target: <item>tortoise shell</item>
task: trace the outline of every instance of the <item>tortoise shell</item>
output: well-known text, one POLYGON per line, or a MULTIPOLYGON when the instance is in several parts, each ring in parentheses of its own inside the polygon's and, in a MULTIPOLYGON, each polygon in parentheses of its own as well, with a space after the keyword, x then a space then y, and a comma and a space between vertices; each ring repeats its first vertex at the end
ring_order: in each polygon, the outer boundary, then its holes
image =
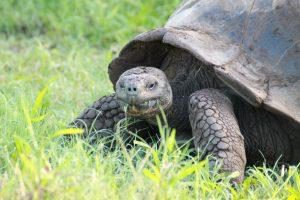
POLYGON ((219 78, 228 86, 253 106, 264 108, 274 113, 280 113, 300 124, 300 0, 294 0, 185 0, 178 8, 169 19, 164 27, 142 33, 131 40, 121 51, 118 57, 111 62, 108 70, 111 82, 115 84, 121 74, 128 69, 138 66, 152 66, 160 68, 163 61, 171 47, 178 48, 188 52, 202 62, 212 67, 219 78))

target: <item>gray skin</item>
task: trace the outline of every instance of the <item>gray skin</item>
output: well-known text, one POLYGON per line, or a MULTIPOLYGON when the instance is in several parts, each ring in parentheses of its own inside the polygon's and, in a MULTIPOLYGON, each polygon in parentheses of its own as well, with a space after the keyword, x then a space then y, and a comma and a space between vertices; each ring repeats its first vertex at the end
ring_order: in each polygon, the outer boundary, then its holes
POLYGON ((233 181, 242 182, 246 164, 254 164, 263 161, 273 165, 280 157, 280 162, 287 162, 291 163, 299 161, 299 151, 298 142, 291 139, 299 132, 300 128, 282 116, 273 114, 263 109, 253 107, 221 81, 210 66, 206 66, 197 60, 184 53, 177 55, 176 51, 171 52, 160 69, 152 67, 136 67, 123 72, 116 84, 116 93, 109 96, 102 97, 82 113, 75 121, 77 126, 91 129, 93 124, 94 130, 113 129, 116 123, 124 117, 124 109, 126 108, 127 115, 135 118, 144 120, 146 124, 156 125, 155 115, 160 114, 159 104, 162 107, 168 119, 169 125, 177 129, 177 136, 190 139, 194 137, 194 145, 197 150, 204 151, 204 155, 212 154, 216 158, 222 161, 222 169, 226 172, 240 172, 240 176, 233 181))

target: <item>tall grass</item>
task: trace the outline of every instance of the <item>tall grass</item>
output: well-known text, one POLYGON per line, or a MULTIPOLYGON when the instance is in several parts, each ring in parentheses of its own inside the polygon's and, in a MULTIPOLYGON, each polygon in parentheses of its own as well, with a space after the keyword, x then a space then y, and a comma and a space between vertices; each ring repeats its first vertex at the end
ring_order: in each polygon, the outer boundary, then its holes
POLYGON ((79 137, 67 142, 62 137, 57 137, 65 127, 83 108, 102 95, 112 92, 112 87, 105 72, 108 63, 120 49, 122 45, 137 33, 162 25, 178 4, 179 0, 164 1, 160 0, 135 1, 133 0, 111 1, 98 0, 92 1, 72 0, 2 0, 0 4, 0 127, 0 199, 168 199, 297 199, 300 195, 300 176, 298 167, 274 168, 261 167, 249 168, 244 183, 235 187, 229 183, 230 176, 218 172, 219 165, 210 171, 207 160, 199 161, 196 156, 191 156, 189 149, 177 145, 174 140, 175 131, 162 124, 159 132, 163 137, 162 143, 152 146, 137 138, 132 148, 127 149, 120 135, 121 126, 115 134, 117 143, 115 151, 107 152, 101 140, 97 145, 90 145, 79 137))
POLYGON ((18 1, 12 0, 6 0, 1 3, 0 12, 2 16, 0 20, 0 32, 4 33, 6 36, 10 36, 11 34, 31 37, 39 35, 45 35, 52 39, 53 45, 57 45, 61 42, 65 45, 67 44, 88 42, 88 45, 95 45, 99 47, 109 47, 114 43, 122 43, 132 36, 133 33, 142 32, 154 27, 159 26, 165 21, 175 7, 179 2, 179 0, 166 1, 160 0, 149 0, 145 1, 127 0, 111 0, 107 1, 101 0, 94 1, 76 0, 66 0, 60 1, 48 0, 32 0, 28 1, 22 0, 18 1))

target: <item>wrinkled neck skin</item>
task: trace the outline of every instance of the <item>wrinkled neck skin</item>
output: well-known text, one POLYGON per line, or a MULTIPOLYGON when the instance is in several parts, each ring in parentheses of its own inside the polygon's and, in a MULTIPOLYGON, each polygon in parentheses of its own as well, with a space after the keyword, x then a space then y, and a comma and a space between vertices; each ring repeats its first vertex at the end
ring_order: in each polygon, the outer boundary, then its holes
MULTIPOLYGON (((170 84, 172 89, 173 97, 172 105, 168 109, 164 110, 166 117, 167 115, 168 125, 171 127, 175 128, 179 131, 187 131, 191 130, 189 120, 188 108, 189 96, 198 90, 205 88, 223 88, 224 86, 220 80, 216 76, 211 66, 200 66, 196 65, 195 70, 191 70, 182 80, 178 81, 171 81, 170 84)), ((157 124, 155 116, 150 118, 146 119, 149 123, 153 124, 157 124)), ((201 64, 199 61, 195 64, 201 64)))

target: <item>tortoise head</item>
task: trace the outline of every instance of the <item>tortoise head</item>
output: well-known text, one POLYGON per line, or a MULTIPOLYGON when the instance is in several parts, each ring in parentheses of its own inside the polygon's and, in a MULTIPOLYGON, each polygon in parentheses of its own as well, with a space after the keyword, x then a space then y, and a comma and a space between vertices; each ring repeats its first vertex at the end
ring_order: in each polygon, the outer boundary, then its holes
POLYGON ((145 118, 149 118, 154 116, 160 113, 159 105, 164 110, 168 108, 172 105, 172 90, 168 80, 164 72, 158 68, 150 67, 135 67, 124 72, 119 78, 116 84, 116 95, 120 105, 124 109, 126 108, 127 113, 132 116, 139 116, 145 118))

